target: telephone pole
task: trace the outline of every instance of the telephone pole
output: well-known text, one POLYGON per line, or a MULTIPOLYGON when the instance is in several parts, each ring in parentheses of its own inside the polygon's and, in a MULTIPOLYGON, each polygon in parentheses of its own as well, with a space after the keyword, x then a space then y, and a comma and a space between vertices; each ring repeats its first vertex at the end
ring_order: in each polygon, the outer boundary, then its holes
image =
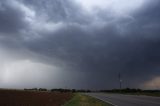
POLYGON ((122 81, 120 72, 118 76, 119 80, 119 85, 121 91, 122 88, 122 81))

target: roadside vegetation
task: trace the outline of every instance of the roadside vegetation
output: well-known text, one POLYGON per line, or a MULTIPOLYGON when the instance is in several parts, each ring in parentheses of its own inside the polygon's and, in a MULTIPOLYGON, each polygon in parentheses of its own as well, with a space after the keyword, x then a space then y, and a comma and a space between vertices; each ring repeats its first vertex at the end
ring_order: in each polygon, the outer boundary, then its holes
POLYGON ((120 89, 106 90, 102 90, 99 92, 108 93, 115 93, 118 94, 116 93, 121 94, 135 95, 140 95, 153 96, 160 97, 160 90, 148 90, 134 89, 127 88, 125 89, 120 89))
POLYGON ((99 90, 95 91, 82 89, 81 90, 73 89, 64 89, 58 88, 60 89, 54 89, 48 90, 44 88, 38 88, 40 89, 36 88, 31 88, 33 89, 25 89, 23 90, 30 91, 43 91, 56 92, 60 92, 64 93, 62 92, 78 93, 84 93, 95 92, 110 93, 120 94, 133 95, 140 95, 153 96, 160 97, 160 90, 149 90, 135 89, 128 88, 120 89, 105 90, 99 90))
POLYGON ((63 106, 113 106, 102 101, 89 96, 83 94, 77 93, 75 93, 73 98, 67 103, 63 106))

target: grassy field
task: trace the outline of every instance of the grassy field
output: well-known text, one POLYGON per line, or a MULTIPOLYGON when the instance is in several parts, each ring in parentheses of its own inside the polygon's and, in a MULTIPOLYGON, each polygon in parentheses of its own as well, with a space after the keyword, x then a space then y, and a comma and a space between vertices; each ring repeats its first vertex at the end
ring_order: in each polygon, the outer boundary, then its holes
POLYGON ((86 95, 77 93, 78 94, 75 94, 73 98, 66 104, 63 106, 113 106, 102 101, 91 97, 86 95))
POLYGON ((45 91, 47 92, 34 91, 14 90, 0 90, 0 106, 61 106, 71 99, 73 96, 73 94, 71 93, 67 93, 53 92, 49 92, 45 91))

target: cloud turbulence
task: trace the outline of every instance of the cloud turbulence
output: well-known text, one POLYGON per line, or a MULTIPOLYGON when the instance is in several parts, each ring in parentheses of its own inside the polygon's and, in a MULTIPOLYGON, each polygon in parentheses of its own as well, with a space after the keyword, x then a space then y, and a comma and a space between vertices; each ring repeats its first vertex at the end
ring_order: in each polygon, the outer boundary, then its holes
POLYGON ((118 79, 118 73, 121 73, 123 81, 123 87, 129 87, 149 89, 160 89, 160 85, 159 81, 160 77, 160 35, 160 13, 159 0, 135 0, 131 1, 125 0, 98 0, 100 1, 88 0, 83 1, 81 0, 1 0, 0 3, 0 79, 0 88, 30 88, 34 87, 57 88, 71 88, 106 89, 118 88, 119 84, 118 79))

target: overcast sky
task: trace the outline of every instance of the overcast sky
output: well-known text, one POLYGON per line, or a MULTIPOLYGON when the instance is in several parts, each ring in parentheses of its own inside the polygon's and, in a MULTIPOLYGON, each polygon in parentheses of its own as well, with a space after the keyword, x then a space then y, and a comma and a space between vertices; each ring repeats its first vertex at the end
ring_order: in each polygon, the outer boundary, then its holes
POLYGON ((84 0, 1 0, 0 3, 0 88, 31 88, 35 87, 54 88, 65 88, 106 89, 119 88, 118 73, 121 73, 122 79, 122 86, 127 87, 149 89, 160 89, 160 5, 160 0, 84 0))

